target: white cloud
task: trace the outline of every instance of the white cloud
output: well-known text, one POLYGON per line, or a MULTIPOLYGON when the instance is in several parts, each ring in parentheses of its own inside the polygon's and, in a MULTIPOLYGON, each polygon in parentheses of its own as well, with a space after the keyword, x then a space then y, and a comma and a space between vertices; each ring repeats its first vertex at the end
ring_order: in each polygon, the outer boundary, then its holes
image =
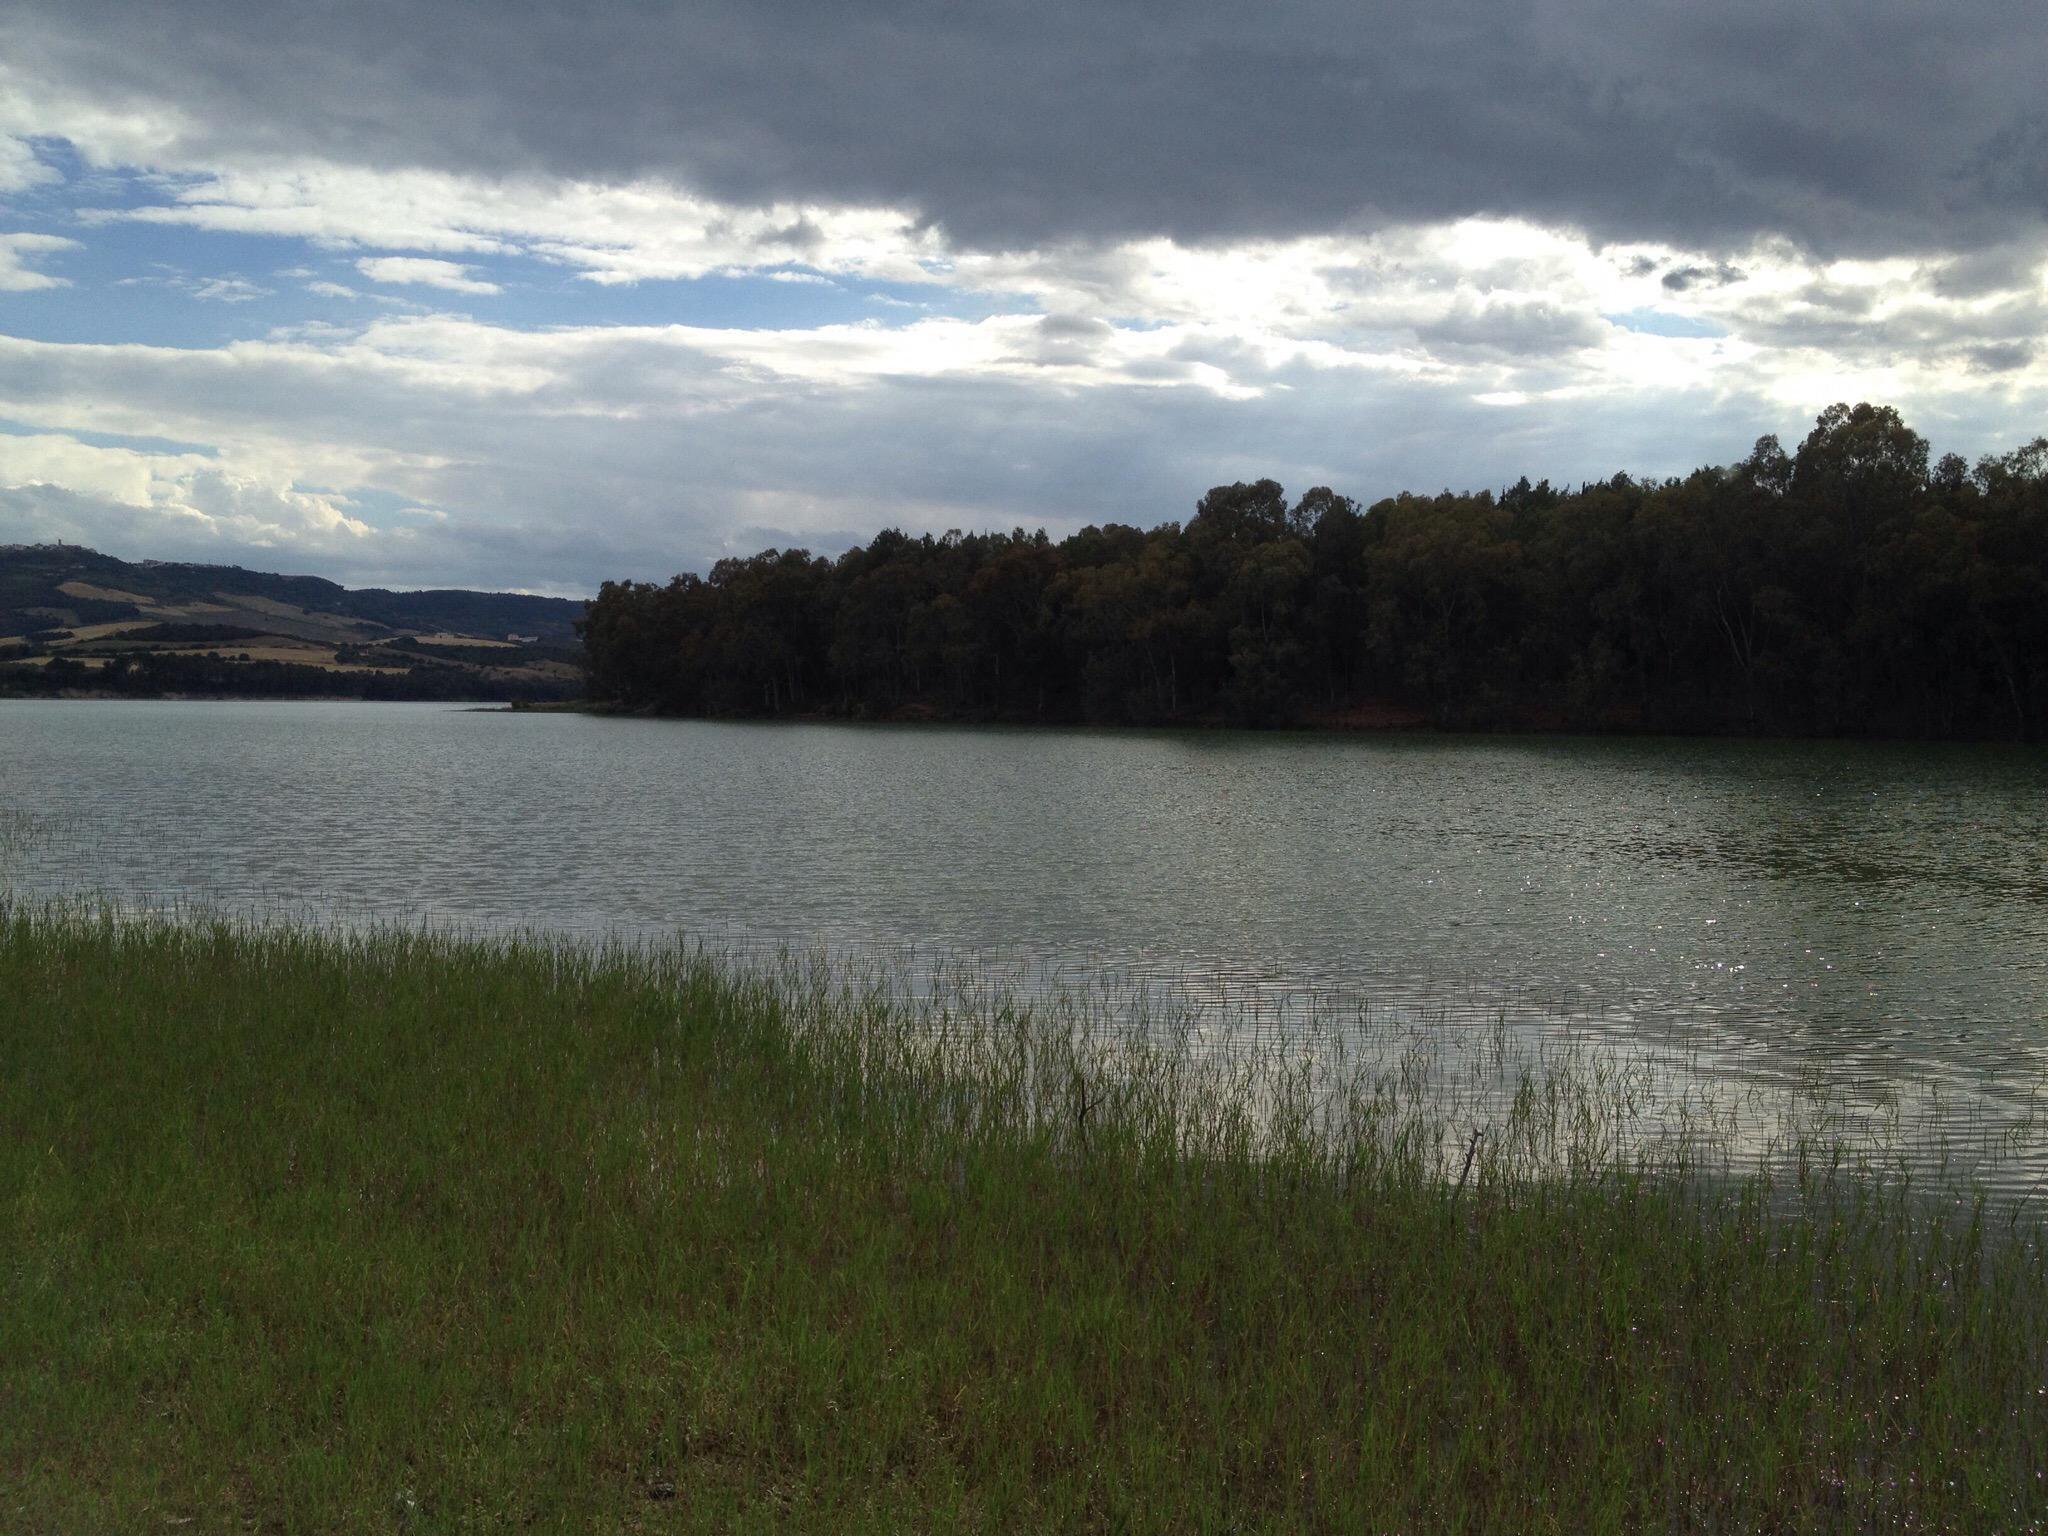
POLYGON ((1761 430, 1796 435, 1817 408, 1837 398, 1894 400, 1944 448, 1975 455, 2036 436, 2048 389, 2032 370, 1988 379, 1960 359, 1868 360, 1607 327, 1602 341, 1566 358, 1428 351, 1406 330, 1384 345, 1214 324, 1113 325, 1091 317, 1004 316, 760 331, 676 326, 586 326, 527 332, 447 315, 382 317, 363 327, 309 329, 211 348, 71 345, 0 338, 0 415, 33 426, 35 438, 0 439, 0 481, 22 491, 0 510, 0 541, 35 534, 22 490, 46 521, 63 507, 68 537, 146 555, 234 541, 350 579, 587 590, 606 576, 660 577, 761 540, 833 549, 886 525, 944 528, 1155 520, 1181 514, 1206 485, 1265 474, 1370 498, 1403 488, 1684 471, 1709 458, 1738 458, 1761 430), (212 457, 87 448, 79 437, 98 433, 208 445, 212 457), (359 510, 369 492, 415 512, 374 520, 359 510))
POLYGON ((208 457, 198 454, 147 454, 127 449, 90 445, 60 434, 0 435, 0 483, 13 487, 43 483, 61 485, 77 493, 137 505, 150 503, 159 484, 211 467, 208 457))
MULTIPOLYGON (((1511 218, 1479 218, 1345 234, 1191 247, 1160 239, 987 254, 950 249, 942 231, 903 209, 796 205, 739 208, 652 180, 610 186, 548 178, 489 178, 313 165, 221 169, 183 181, 158 204, 104 211, 97 217, 306 238, 332 247, 405 247, 478 255, 516 254, 560 264, 599 285, 748 273, 787 283, 884 282, 972 292, 1004 306, 1226 333, 1271 361, 1319 352, 1328 366, 1357 366, 1361 354, 1412 369, 1492 367, 1478 393, 1523 387, 1512 373, 1537 362, 1584 377, 1543 388, 1640 387, 1654 358, 1691 371, 1764 352, 1787 355, 1788 380, 1880 353, 1912 352, 1933 366, 1969 354, 1980 368, 2023 368, 2031 353, 2012 339, 2040 333, 2041 286, 2031 271, 2048 249, 2007 257, 2007 288, 1948 294, 1953 257, 1819 264, 1780 240, 1718 255, 1647 244, 1600 248, 1578 233, 1511 218), (1619 333, 1633 323, 1691 332, 1720 346, 1650 346, 1619 333)), ((372 279, 488 296, 500 287, 471 263, 417 256, 364 256, 356 265, 372 279)), ((894 308, 906 301, 871 293, 866 301, 894 308)), ((1226 394, 1237 385, 1210 373, 1211 385, 1226 394)))
POLYGON ((331 493, 304 491, 271 475, 228 467, 203 454, 154 452, 88 444, 58 433, 0 437, 0 538, 29 541, 59 538, 80 542, 136 538, 155 550, 195 558, 217 557, 221 551, 273 550, 302 559, 313 553, 333 554, 372 535, 373 529, 354 514, 348 498, 331 493))
POLYGON ((30 263, 41 257, 80 247, 78 242, 61 237, 31 233, 0 233, 0 292, 22 292, 69 286, 69 279, 36 270, 30 263))
POLYGON ((35 136, 58 137, 77 147, 93 164, 169 168, 181 163, 180 142, 189 140, 195 124, 187 113, 161 103, 143 105, 127 93, 97 93, 63 87, 40 71, 21 67, 18 61, 0 55, 0 134, 11 135, 22 147, 9 152, 17 165, 32 152, 24 141, 35 136))
MULTIPOLYGON (((656 179, 619 183, 256 161, 231 166, 185 167, 151 205, 103 209, 91 217, 300 238, 339 249, 406 249, 483 257, 510 254, 556 263, 599 285, 748 273, 787 283, 908 284, 973 293, 1015 313, 1023 308, 1227 334, 1268 362, 1318 354, 1329 367, 1402 365, 1412 371, 1480 369, 1476 393, 1526 388, 1531 366, 1572 376, 1534 381, 1543 389, 1640 388, 1656 359, 1687 371, 1780 356, 1789 381, 1866 365, 1875 354, 1913 354, 1908 370, 1971 358, 1980 370, 2024 371, 2047 316, 2035 268, 2048 248, 2000 252, 2004 286, 1952 292, 1951 256, 1821 264, 1781 240, 1761 239, 1745 250, 1706 252, 1649 244, 1598 247, 1581 233, 1513 218, 1478 218, 1307 237, 1194 246, 1158 239, 989 253, 952 249, 942 229, 903 207, 727 204, 656 179), (1631 325, 1685 332, 1716 345, 1662 346, 1629 339, 1631 325)), ((379 255, 356 261, 370 279, 488 296, 501 286, 476 264, 438 257, 379 255)), ((173 127, 94 123, 110 143, 175 142, 173 127)), ((1242 384, 1194 369, 1226 395, 1242 384)), ((864 301, 893 308, 905 301, 869 293, 864 301)))
POLYGON ((409 257, 378 257, 358 259, 356 268, 373 281, 397 285, 416 284, 467 294, 495 295, 502 292, 500 285, 472 277, 473 267, 444 260, 409 257))
POLYGON ((61 180, 61 173, 38 158, 31 144, 25 138, 0 133, 0 192, 15 192, 61 180))
MULTIPOLYGON (((304 322, 221 347, 67 346, 0 339, 0 414, 33 426, 40 448, 0 439, 0 481, 16 488, 0 519, 67 516, 72 538, 125 527, 138 554, 198 541, 292 551, 371 578, 573 589, 609 575, 655 576, 748 546, 749 528, 827 547, 884 526, 996 526, 1170 517, 1210 483, 1264 474, 1370 497, 1395 489, 1683 469, 1740 454, 1762 429, 1791 434, 1835 398, 1892 400, 1945 448, 1983 452, 2034 437, 2048 397, 2048 285, 2027 242, 1977 257, 1821 263, 1780 241, 1712 253, 1650 243, 1598 246, 1578 232, 1502 217, 1195 246, 1158 238, 984 254, 951 248, 941 227, 889 206, 728 205, 655 180, 619 184, 270 163, 165 167, 172 130, 149 118, 105 118, 94 150, 178 173, 142 186, 150 205, 102 209, 97 220, 269 235, 346 251, 367 280, 461 295, 500 292, 485 259, 515 254, 601 285, 736 274, 839 288, 905 322, 762 327, 572 325, 526 332, 447 315, 393 313, 408 301, 281 267, 310 296, 385 306, 369 325, 304 322), (218 450, 204 463, 86 448, 73 433, 196 441, 218 450), (372 490, 408 509, 388 528, 360 515, 349 495, 372 490), (918 285, 932 307, 861 289, 871 283, 918 285), (967 295, 980 319, 936 314, 967 295)), ((51 236, 0 236, 0 289, 61 282, 26 263, 73 245, 51 236)), ((218 299, 254 296, 255 283, 170 275, 139 279, 218 299)))
POLYGON ((332 248, 407 249, 483 255, 521 251, 570 267, 599 284, 700 277, 711 272, 804 267, 883 280, 924 281, 943 252, 941 238, 905 210, 780 204, 751 208, 724 204, 654 180, 615 185, 542 178, 489 179, 415 170, 388 171, 313 164, 209 169, 179 184, 167 200, 136 207, 86 210, 88 222, 136 222, 305 239, 332 248))
POLYGON ((248 302, 271 295, 274 291, 242 278, 229 276, 196 280, 189 289, 193 297, 207 301, 234 304, 248 302))

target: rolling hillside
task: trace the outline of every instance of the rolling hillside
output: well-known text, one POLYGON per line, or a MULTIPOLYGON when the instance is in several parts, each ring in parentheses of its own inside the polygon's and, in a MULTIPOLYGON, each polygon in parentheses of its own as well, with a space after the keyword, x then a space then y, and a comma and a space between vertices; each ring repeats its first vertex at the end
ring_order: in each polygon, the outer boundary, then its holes
POLYGON ((117 693, 480 699, 558 699, 576 696, 582 686, 581 649, 574 626, 585 608, 578 600, 459 590, 416 591, 352 590, 319 578, 250 571, 238 567, 121 560, 73 545, 0 546, 0 693, 105 692, 117 693))

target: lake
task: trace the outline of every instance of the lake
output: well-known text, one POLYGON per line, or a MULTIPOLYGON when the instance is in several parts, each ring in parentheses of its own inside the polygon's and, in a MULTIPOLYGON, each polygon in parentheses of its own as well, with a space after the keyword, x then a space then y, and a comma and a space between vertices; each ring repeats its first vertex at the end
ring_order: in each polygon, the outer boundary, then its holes
POLYGON ((1026 985, 1175 998, 1219 1038, 1362 1009, 1448 1043, 1492 1023, 1520 1039, 1646 1052, 1673 1091, 1734 1085, 1779 1107, 1823 1096, 1903 1156, 2029 1186, 2048 1162, 2048 753, 1995 747, 1546 737, 1371 736, 678 722, 354 703, 19 701, 0 704, 0 883, 24 891, 336 921, 690 936, 745 956, 784 945, 872 958, 912 973, 949 960, 1026 985))

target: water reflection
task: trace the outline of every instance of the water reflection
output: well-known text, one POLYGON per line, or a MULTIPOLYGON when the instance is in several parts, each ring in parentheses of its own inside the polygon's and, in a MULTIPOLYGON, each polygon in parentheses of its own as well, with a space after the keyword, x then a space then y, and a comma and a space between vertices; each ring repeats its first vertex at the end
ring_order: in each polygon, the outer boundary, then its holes
POLYGON ((1325 736, 730 725, 475 713, 427 705, 22 702, 0 706, 0 859, 16 886, 306 918, 649 935, 686 932, 740 953, 816 947, 907 969, 965 959, 1008 986, 1108 986, 1197 1012, 1219 1040, 1364 1014, 1421 1032, 1450 1054, 1498 1023, 1529 1057, 1563 1039, 1641 1055, 1677 1096, 1704 1082, 1753 1094, 1788 1115, 1819 1097, 1934 1161, 1942 1138, 1984 1147, 2032 1125, 2048 1044, 2048 759, 2027 750, 1811 743, 1325 736))

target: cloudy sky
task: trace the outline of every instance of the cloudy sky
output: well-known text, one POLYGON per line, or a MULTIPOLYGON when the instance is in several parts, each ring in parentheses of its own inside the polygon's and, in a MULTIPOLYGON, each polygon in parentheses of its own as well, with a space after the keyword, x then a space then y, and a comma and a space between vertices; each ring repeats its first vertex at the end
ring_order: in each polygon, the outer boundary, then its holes
POLYGON ((607 577, 658 578, 772 544, 834 552, 886 525, 935 530, 1181 518, 1208 485, 1262 475, 1357 495, 1670 472, 1739 457, 1766 430, 1794 439, 1834 399, 1895 402, 1937 447, 1976 456, 2048 433, 2048 114, 2039 87, 2048 13, 2038 0, 1263 0, 708 0, 589 4, 526 0, 0 1, 0 543, 62 538, 126 556, 218 560, 390 585, 480 585, 577 594, 607 577))

